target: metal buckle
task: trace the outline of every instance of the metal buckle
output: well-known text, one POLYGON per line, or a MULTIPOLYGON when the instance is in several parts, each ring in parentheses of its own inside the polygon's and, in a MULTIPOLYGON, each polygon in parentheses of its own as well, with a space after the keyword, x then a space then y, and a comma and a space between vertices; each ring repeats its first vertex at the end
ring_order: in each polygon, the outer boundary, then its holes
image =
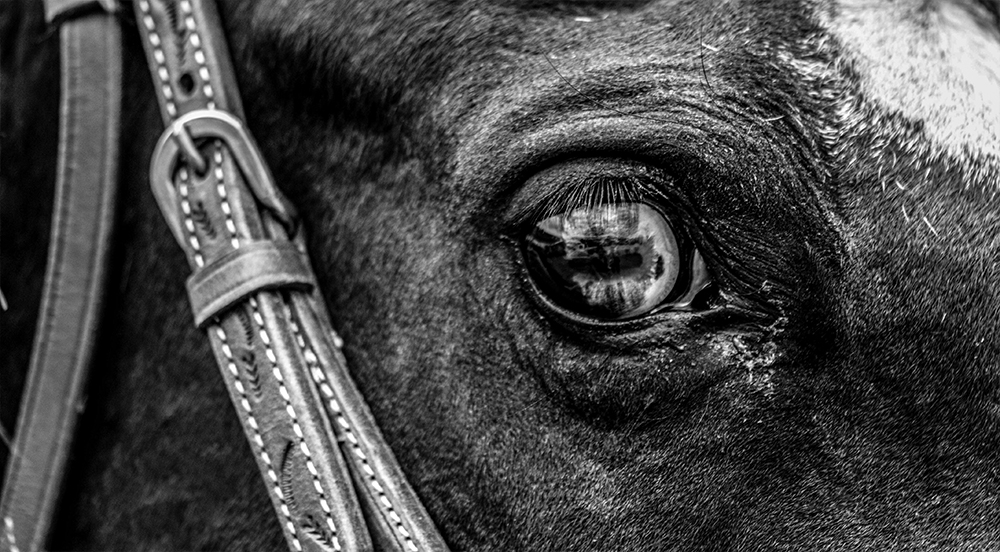
POLYGON ((254 140, 240 121, 230 113, 219 110, 195 110, 180 117, 163 132, 155 147, 150 170, 150 183, 155 197, 174 236, 183 247, 187 242, 186 232, 183 227, 174 181, 174 175, 183 154, 196 170, 205 171, 207 163, 194 143, 194 139, 217 139, 223 141, 235 159, 257 201, 271 212, 286 229, 290 238, 294 235, 297 223, 297 214, 293 206, 275 185, 274 179, 266 165, 254 140))

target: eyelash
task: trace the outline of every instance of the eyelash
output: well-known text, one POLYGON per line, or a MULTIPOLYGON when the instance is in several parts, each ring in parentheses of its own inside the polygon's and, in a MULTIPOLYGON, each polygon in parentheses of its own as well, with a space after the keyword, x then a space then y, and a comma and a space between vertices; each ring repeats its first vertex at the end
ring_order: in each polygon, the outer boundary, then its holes
POLYGON ((569 212, 575 209, 592 208, 607 204, 624 203, 645 203, 662 207, 669 199, 651 183, 631 175, 613 176, 605 174, 591 174, 567 181, 560 181, 563 186, 552 189, 549 193, 536 200, 535 204, 512 217, 520 221, 520 228, 528 228, 547 218, 569 212))

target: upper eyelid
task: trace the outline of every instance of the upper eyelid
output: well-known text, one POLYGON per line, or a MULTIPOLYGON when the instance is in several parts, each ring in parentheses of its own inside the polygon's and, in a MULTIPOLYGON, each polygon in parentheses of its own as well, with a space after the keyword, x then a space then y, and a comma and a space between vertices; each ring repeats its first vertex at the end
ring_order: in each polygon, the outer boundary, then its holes
POLYGON ((517 228, 580 206, 595 206, 600 203, 656 201, 664 196, 659 188, 670 186, 672 179, 643 163, 622 159, 595 158, 591 159, 578 159, 552 165, 528 178, 522 187, 515 193, 506 210, 505 225, 509 228, 517 228))
POLYGON ((703 113, 660 104, 637 111, 655 117, 655 121, 627 116, 588 109, 577 109, 552 117, 543 117, 514 125, 507 117, 526 106, 516 102, 502 109, 486 123, 466 130, 455 154, 451 178, 455 188, 479 198, 462 216, 467 223, 486 235, 509 235, 517 229, 517 215, 525 203, 514 198, 535 195, 523 193, 527 182, 548 167, 574 160, 612 159, 620 163, 635 163, 657 168, 680 184, 682 180, 672 171, 675 167, 681 170, 685 181, 692 166, 699 167, 720 157, 728 158, 734 149, 724 140, 718 140, 716 134, 729 128, 728 123, 711 119, 703 113))

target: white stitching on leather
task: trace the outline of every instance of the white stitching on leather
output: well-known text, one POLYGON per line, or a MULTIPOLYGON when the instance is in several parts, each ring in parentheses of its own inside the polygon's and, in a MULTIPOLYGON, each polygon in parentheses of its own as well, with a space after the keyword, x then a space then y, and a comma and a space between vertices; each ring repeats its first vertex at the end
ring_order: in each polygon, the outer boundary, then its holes
POLYGON ((223 159, 221 147, 217 144, 213 154, 213 162, 215 163, 214 174, 217 183, 216 189, 221 201, 221 209, 226 216, 225 226, 230 235, 231 245, 234 249, 238 249, 240 245, 234 221, 232 215, 231 207, 228 201, 227 193, 224 181, 225 176, 222 167, 223 159))
POLYGON ((272 366, 272 372, 279 385, 279 392, 285 402, 286 411, 292 421, 293 430, 299 441, 300 449, 305 457, 307 467, 312 476, 314 486, 319 496, 321 506, 325 513, 328 526, 333 535, 334 550, 342 551, 337 534, 337 530, 331 515, 331 509, 321 485, 316 468, 305 440, 294 409, 290 401, 290 397, 284 384, 284 380, 277 363, 277 359, 270 345, 271 341, 264 325, 263 319, 258 309, 258 304, 255 298, 251 297, 249 303, 252 309, 252 314, 254 321, 259 327, 259 335, 265 346, 265 353, 272 366))
MULTIPOLYGON (((156 31, 155 22, 151 14, 151 7, 148 0, 139 0, 139 7, 143 14, 142 22, 148 33, 148 40, 153 49, 153 57, 157 64, 157 75, 160 81, 161 89, 165 102, 168 115, 175 118, 178 112, 173 98, 173 92, 169 82, 169 74, 166 64, 166 57, 161 45, 161 38, 156 31)), ((191 216, 191 210, 188 195, 188 185, 189 175, 186 169, 182 167, 179 172, 181 182, 178 187, 181 198, 181 207, 185 217, 184 222, 185 227, 189 233, 189 243, 194 251, 194 259, 199 268, 204 266, 204 259, 200 249, 200 243, 195 233, 195 229, 191 216)))
POLYGON ((244 386, 240 380, 238 372, 231 349, 228 343, 226 334, 221 326, 215 325, 216 334, 221 343, 221 349, 227 360, 227 367, 233 378, 235 388, 240 396, 240 404, 247 414, 247 423, 253 431, 253 439, 259 449, 259 454, 262 460, 267 467, 267 474, 273 485, 273 491, 279 501, 281 513, 286 517, 286 526, 291 535, 294 547, 301 552, 302 548, 300 543, 286 503, 284 495, 279 484, 279 480, 271 462, 270 458, 265 449, 263 440, 259 432, 259 426, 253 414, 251 405, 246 395, 244 386))
POLYGON ((210 75, 206 61, 205 55, 201 47, 201 42, 194 17, 190 0, 182 0, 179 4, 184 16, 184 23, 187 30, 191 33, 189 41, 195 49, 194 54, 195 60, 199 67, 198 73, 203 83, 202 91, 208 100, 206 104, 208 109, 216 109, 216 104, 214 100, 214 91, 210 82, 210 75))
POLYGON ((188 170, 184 167, 180 167, 178 174, 181 180, 178 186, 178 191, 181 198, 180 204, 184 217, 184 224, 185 228, 189 233, 189 243, 193 249, 195 261, 199 268, 204 266, 204 258, 200 249, 200 243, 195 233, 195 227, 191 215, 191 209, 189 199, 189 175, 188 170))
POLYGON ((166 57, 161 44, 161 38, 156 31, 155 22, 151 14, 150 4, 148 0, 139 0, 139 5, 143 14, 142 22, 146 29, 148 34, 149 43, 153 48, 153 56, 157 66, 156 72, 161 84, 161 91, 165 99, 167 112, 170 117, 176 117, 177 113, 177 108, 173 98, 173 92, 169 82, 169 74, 166 65, 166 57))
MULTIPOLYGON (((184 17, 184 23, 186 28, 190 33, 189 41, 194 48, 193 56, 199 68, 198 73, 203 83, 202 90, 207 99, 206 105, 207 109, 216 109, 216 104, 214 100, 214 91, 210 83, 210 74, 194 16, 191 2, 187 0, 182 0, 179 4, 184 17)), ((239 248, 240 244, 224 184, 224 175, 222 166, 223 160, 221 150, 218 146, 212 155, 215 165, 214 175, 217 181, 216 189, 221 201, 221 208, 226 217, 225 225, 230 235, 231 246, 235 249, 239 248)))
POLYGON ((10 552, 19 552, 14 533, 14 523, 11 517, 7 516, 4 520, 5 528, 5 536, 10 548, 10 552))
POLYGON ((351 445, 354 453, 361 463, 361 467, 367 476, 370 484, 379 497, 379 501, 406 544, 407 550, 414 552, 419 550, 413 540, 378 480, 348 421, 343 415, 332 389, 329 385, 324 374, 319 366, 318 358, 305 341, 295 320, 290 316, 292 331, 308 365, 314 382, 319 386, 322 393, 328 399, 330 408, 333 412, 337 423, 342 429, 346 438, 351 445))

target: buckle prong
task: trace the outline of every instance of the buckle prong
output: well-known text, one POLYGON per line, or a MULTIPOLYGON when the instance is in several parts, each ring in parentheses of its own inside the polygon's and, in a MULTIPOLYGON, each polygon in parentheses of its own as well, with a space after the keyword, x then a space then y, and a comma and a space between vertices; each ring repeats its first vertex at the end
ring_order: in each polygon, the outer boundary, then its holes
POLYGON ((282 225, 290 238, 295 235, 297 228, 297 214, 294 208, 277 187, 255 142, 243 125, 234 115, 218 109, 208 110, 203 109, 190 112, 177 119, 164 131, 156 145, 150 169, 150 183, 155 197, 166 220, 178 242, 184 247, 188 241, 179 211, 179 202, 173 181, 180 156, 192 164, 196 170, 203 172, 209 167, 194 141, 198 139, 215 139, 224 143, 234 159, 257 203, 268 210, 282 225))
POLYGON ((195 172, 199 175, 204 175, 208 168, 208 163, 196 145, 186 126, 182 125, 172 125, 171 129, 171 135, 180 147, 181 151, 188 162, 193 165, 195 172))

